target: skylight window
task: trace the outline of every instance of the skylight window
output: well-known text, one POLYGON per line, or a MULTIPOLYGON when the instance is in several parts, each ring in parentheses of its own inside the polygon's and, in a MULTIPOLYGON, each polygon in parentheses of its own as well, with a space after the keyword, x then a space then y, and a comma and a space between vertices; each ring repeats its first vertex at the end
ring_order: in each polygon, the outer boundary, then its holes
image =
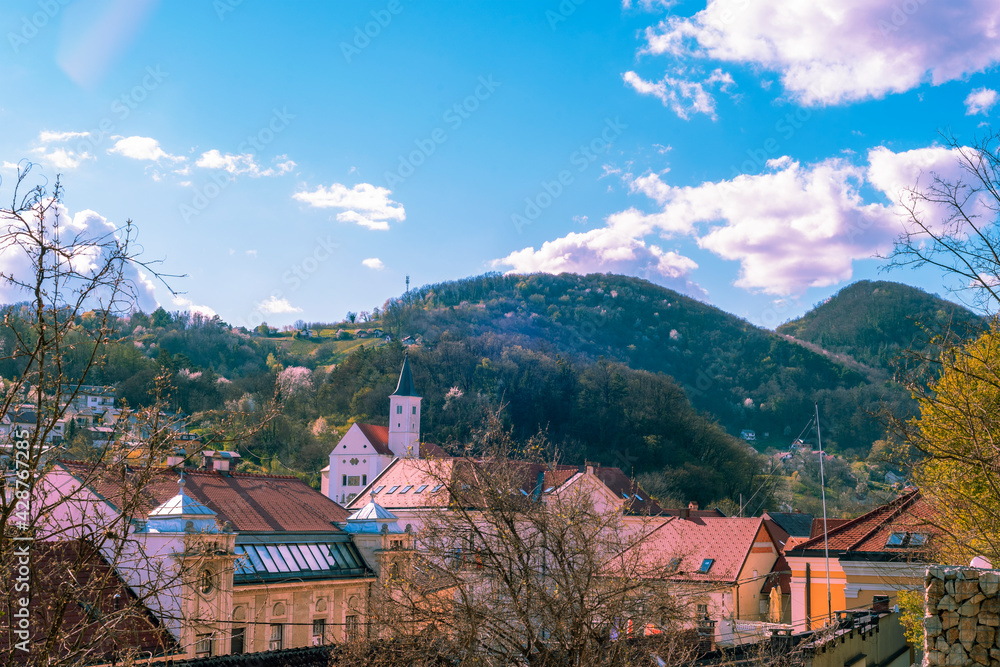
POLYGON ((923 546, 927 543, 928 539, 928 535, 923 533, 911 533, 909 543, 910 546, 923 546))
POLYGON ((428 488, 428 485, 424 484, 425 485, 420 485, 413 493, 417 494, 421 493, 428 488))
POLYGON ((905 540, 907 535, 905 532, 893 532, 889 537, 886 543, 886 547, 898 547, 903 546, 905 540))
POLYGON ((376 494, 381 493, 384 488, 385 490, 385 485, 381 485, 377 487, 372 491, 376 494))
POLYGON ((708 558, 703 560, 699 569, 699 573, 708 573, 713 565, 715 560, 715 559, 708 558))
POLYGON ((444 485, 442 484, 437 484, 432 490, 431 492, 434 493, 439 491, 444 485))
POLYGON ((679 567, 681 563, 682 559, 679 557, 675 557, 669 562, 668 567, 668 571, 676 571, 679 567))
POLYGON ((400 487, 399 485, 395 485, 397 486, 393 486, 385 493, 389 494, 392 494, 396 492, 400 487))
POLYGON ((409 490, 413 488, 413 485, 405 485, 399 492, 399 494, 404 494, 408 492, 409 490))

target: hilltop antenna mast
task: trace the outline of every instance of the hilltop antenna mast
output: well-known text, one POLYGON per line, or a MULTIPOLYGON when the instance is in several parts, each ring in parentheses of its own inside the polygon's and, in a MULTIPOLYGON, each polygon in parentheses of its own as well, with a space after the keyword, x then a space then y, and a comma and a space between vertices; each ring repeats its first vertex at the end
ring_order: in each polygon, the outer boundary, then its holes
POLYGON ((406 275, 405 282, 406 280, 406 293, 410 292, 409 291, 410 279, 409 275, 406 275))

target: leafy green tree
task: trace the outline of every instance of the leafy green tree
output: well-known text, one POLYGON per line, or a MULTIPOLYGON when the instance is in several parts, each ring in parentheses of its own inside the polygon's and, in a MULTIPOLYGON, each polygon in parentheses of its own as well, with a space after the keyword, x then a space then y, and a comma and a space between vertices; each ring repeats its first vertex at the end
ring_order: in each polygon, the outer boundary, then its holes
POLYGON ((170 314, 161 306, 156 309, 152 314, 150 318, 150 325, 157 328, 164 328, 170 326, 173 320, 170 314))

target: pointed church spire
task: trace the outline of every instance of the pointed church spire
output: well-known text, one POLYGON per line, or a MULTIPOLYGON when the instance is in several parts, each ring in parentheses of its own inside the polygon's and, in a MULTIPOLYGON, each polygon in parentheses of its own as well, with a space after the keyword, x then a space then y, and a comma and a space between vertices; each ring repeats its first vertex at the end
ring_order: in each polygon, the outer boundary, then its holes
POLYGON ((418 396, 415 389, 407 353, 404 357, 404 361, 402 367, 397 387, 395 391, 392 395, 397 396, 418 396))

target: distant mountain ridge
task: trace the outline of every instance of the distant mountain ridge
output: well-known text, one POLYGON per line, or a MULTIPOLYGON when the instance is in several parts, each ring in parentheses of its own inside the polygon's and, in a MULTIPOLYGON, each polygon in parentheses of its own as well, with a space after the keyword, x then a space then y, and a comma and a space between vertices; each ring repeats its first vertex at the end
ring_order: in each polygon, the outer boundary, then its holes
POLYGON ((866 365, 891 370, 907 350, 925 351, 933 336, 948 333, 965 336, 982 324, 982 318, 964 307, 914 287, 894 282, 862 280, 851 284, 801 317, 777 327, 777 332, 817 345, 832 353, 846 355, 866 365))

